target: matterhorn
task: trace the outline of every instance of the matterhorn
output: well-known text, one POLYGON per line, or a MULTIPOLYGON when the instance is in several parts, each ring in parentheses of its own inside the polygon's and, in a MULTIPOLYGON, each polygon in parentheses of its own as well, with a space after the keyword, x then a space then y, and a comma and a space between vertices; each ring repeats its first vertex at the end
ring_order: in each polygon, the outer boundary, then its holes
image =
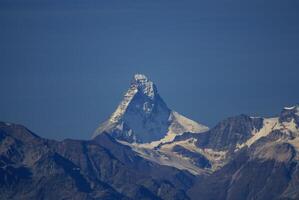
POLYGON ((147 143, 158 144, 172 141, 176 136, 185 133, 183 132, 199 133, 207 131, 207 127, 192 120, 170 109, 159 94, 156 86, 149 78, 142 74, 135 74, 128 90, 125 94, 122 101, 120 103, 117 108, 110 117, 97 128, 93 136, 94 138, 100 134, 107 133, 119 140, 131 143, 147 143))

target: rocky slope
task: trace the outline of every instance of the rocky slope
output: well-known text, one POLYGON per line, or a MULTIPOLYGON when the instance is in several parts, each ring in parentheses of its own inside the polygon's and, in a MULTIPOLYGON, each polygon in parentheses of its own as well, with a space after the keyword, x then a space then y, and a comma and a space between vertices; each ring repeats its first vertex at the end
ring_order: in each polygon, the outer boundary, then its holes
POLYGON ((108 134, 102 134, 92 141, 66 140, 61 142, 44 139, 32 133, 23 126, 12 124, 0 123, 0 199, 189 199, 184 191, 191 186, 194 177, 187 173, 171 167, 161 166, 143 159, 128 147, 119 143, 108 134))

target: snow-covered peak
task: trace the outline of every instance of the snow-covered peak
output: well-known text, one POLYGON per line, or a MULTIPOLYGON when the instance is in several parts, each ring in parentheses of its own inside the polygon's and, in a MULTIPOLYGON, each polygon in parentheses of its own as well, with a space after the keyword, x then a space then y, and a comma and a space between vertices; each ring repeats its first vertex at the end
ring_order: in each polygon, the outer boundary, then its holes
POLYGON ((157 97, 157 91, 156 87, 152 81, 144 75, 142 74, 135 74, 132 81, 129 89, 128 90, 125 94, 122 101, 120 103, 115 111, 111 116, 109 120, 110 122, 115 123, 119 122, 123 117, 127 111, 129 106, 133 104, 134 104, 133 106, 141 108, 140 110, 144 111, 146 113, 150 113, 152 110, 154 104, 153 101, 155 97, 156 95, 157 97), (137 105, 135 103, 136 99, 142 99, 142 100, 141 104, 137 105), (139 97, 141 96, 142 98, 139 97))
POLYGON ((208 128, 177 113, 168 108, 168 107, 159 94, 155 85, 149 78, 142 74, 135 74, 131 83, 130 87, 123 97, 123 99, 108 120, 101 124, 94 134, 94 137, 104 132, 110 133, 117 139, 126 141, 131 143, 135 142, 140 143, 149 143, 155 141, 159 141, 164 138, 165 142, 174 138, 177 134, 181 134, 184 132, 202 132, 208 128))
POLYGON ((292 109, 296 108, 296 106, 292 106, 290 107, 284 107, 285 110, 294 110, 292 109))
POLYGON ((131 87, 132 89, 136 89, 143 94, 151 99, 154 99, 157 92, 157 90, 155 84, 146 76, 142 74, 135 74, 133 80, 131 84, 131 87))
POLYGON ((299 105, 293 105, 295 106, 285 107, 284 108, 281 112, 279 118, 280 122, 289 122, 293 120, 298 124, 299 127, 299 105))
POLYGON ((147 76, 143 74, 136 74, 135 73, 134 78, 136 81, 141 80, 148 80, 147 76))
POLYGON ((299 115, 299 104, 296 105, 287 107, 283 107, 285 108, 282 110, 286 111, 291 112, 297 115, 299 115))

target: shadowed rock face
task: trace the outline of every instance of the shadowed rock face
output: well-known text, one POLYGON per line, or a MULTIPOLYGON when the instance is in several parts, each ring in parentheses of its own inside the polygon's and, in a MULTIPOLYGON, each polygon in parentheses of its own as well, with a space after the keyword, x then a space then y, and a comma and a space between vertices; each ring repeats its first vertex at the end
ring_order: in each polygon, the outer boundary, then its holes
POLYGON ((282 122, 291 122, 293 119, 294 121, 297 125, 298 127, 299 125, 299 107, 297 104, 296 106, 290 107, 285 107, 281 112, 279 117, 279 121, 282 122))
POLYGON ((228 118, 217 124, 214 128, 209 131, 205 133, 200 135, 198 140, 197 145, 201 147, 210 148, 217 150, 231 150, 235 149, 237 143, 241 144, 242 143, 249 139, 252 135, 253 130, 259 130, 263 125, 263 118, 252 118, 246 115, 238 115, 240 116, 232 117, 228 118))
POLYGON ((55 149, 61 144, 58 142, 44 139, 37 136, 22 126, 12 124, 8 125, 1 123, 0 127, 1 133, 0 151, 1 175, 1 198, 8 199, 89 199, 93 195, 102 198, 112 199, 115 198, 125 199, 126 197, 116 191, 110 186, 100 181, 95 182, 93 187, 89 178, 85 176, 77 169, 81 168, 55 151, 55 149), (96 193, 92 194, 95 188, 99 188, 96 193))
MULTIPOLYGON (((294 166, 284 163, 276 162, 272 160, 268 160, 264 162, 257 160, 246 160, 246 158, 237 158, 233 162, 216 173, 199 181, 190 191, 189 195, 195 199, 196 196, 200 196, 204 199, 278 199, 282 197, 290 182, 290 176, 298 174, 298 169, 294 169, 294 166)), ((298 192, 297 197, 298 199, 298 192)))
POLYGON ((193 152, 179 145, 177 145, 173 147, 173 152, 174 152, 191 160, 197 166, 201 168, 211 168, 211 165, 208 159, 202 155, 198 153, 193 152))
POLYGON ((285 199, 299 199, 299 178, 299 169, 298 160, 295 159, 296 152, 293 146, 288 143, 281 142, 281 138, 286 137, 284 132, 274 131, 272 133, 258 141, 249 148, 245 148, 236 153, 228 164, 211 175, 198 180, 189 191, 189 196, 195 199, 196 196, 200 196, 204 199, 285 199))
POLYGON ((16 125, 6 125, 1 122, 0 131, 1 136, 0 147, 0 188, 1 198, 8 199, 188 199, 184 191, 190 186, 194 177, 189 174, 170 167, 159 166, 143 159, 137 155, 128 147, 120 144, 107 134, 103 134, 92 141, 66 140, 60 142, 48 140, 39 137, 32 133, 22 126, 16 125))

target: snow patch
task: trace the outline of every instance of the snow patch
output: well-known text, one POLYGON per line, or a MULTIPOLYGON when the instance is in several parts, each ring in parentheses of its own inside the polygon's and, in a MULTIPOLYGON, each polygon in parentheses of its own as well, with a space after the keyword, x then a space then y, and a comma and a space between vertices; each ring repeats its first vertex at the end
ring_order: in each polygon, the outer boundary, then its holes
POLYGON ((162 145, 160 149, 159 150, 163 152, 172 152, 173 147, 177 145, 179 145, 190 151, 201 154, 202 155, 206 157, 210 162, 212 166, 211 171, 214 171, 218 169, 224 165, 225 163, 226 158, 227 154, 227 151, 218 151, 211 149, 207 148, 203 148, 203 149, 197 147, 195 143, 196 143, 197 139, 191 138, 191 139, 175 142, 173 142, 169 144, 162 145))
POLYGON ((279 130, 285 133, 289 133, 290 132, 294 133, 298 133, 298 128, 296 124, 293 119, 291 122, 285 122, 281 123, 279 122, 279 118, 275 117, 277 118, 264 118, 263 125, 263 126, 259 131, 255 130, 252 133, 253 136, 246 141, 245 143, 241 144, 237 144, 236 151, 246 146, 249 147, 254 143, 261 138, 266 136, 275 130, 279 130))
POLYGON ((202 133, 208 131, 209 129, 208 127, 198 123, 190 119, 189 119, 182 115, 174 111, 172 111, 169 117, 170 126, 168 127, 168 131, 165 136, 165 137, 159 140, 148 143, 143 144, 144 147, 152 148, 156 147, 161 144, 172 142, 176 136, 181 135, 184 133, 188 132, 193 133, 202 133))
POLYGON ((163 165, 174 167, 181 170, 186 170, 195 175, 196 175, 209 172, 205 169, 202 169, 193 164, 191 159, 177 154, 177 153, 170 151, 162 151, 150 148, 146 148, 146 144, 138 144, 136 143, 132 144, 122 141, 118 141, 121 143, 125 145, 129 146, 137 153, 142 157, 150 161, 154 162, 158 164, 163 165))
POLYGON ((296 115, 298 115, 299 117, 299 105, 295 105, 295 106, 288 107, 284 107, 284 110, 294 110, 296 115))
POLYGON ((191 139, 180 141, 165 144, 161 145, 158 149, 154 148, 152 144, 142 144, 134 143, 130 144, 126 142, 118 141, 123 144, 128 145, 137 153, 144 158, 162 165, 166 165, 175 167, 181 169, 188 170, 190 173, 195 174, 210 173, 218 169, 224 165, 226 162, 227 151, 216 151, 212 149, 204 149, 198 148, 195 144, 197 139, 191 138, 191 139), (192 159, 188 157, 185 157, 173 151, 173 148, 178 145, 192 152, 200 154, 204 156, 208 159, 212 166, 212 168, 203 168, 205 169, 199 167, 194 164, 192 159))
POLYGON ((143 74, 135 74, 134 77, 135 80, 148 80, 148 78, 143 74))
POLYGON ((297 107, 295 106, 291 106, 293 107, 284 107, 285 110, 292 110, 297 107))
POLYGON ((237 145, 237 149, 239 149, 245 146, 247 146, 249 147, 255 142, 262 137, 266 136, 267 135, 273 130, 277 129, 279 126, 279 122, 278 118, 264 118, 263 122, 263 126, 259 131, 255 130, 254 129, 252 133, 253 137, 252 137, 244 143, 243 144, 239 144, 237 145))
POLYGON ((204 132, 209 130, 209 128, 194 121, 190 119, 189 119, 182 115, 174 111, 173 111, 170 116, 170 121, 172 121, 172 122, 169 128, 169 133, 181 134, 185 132, 200 133, 204 132))

